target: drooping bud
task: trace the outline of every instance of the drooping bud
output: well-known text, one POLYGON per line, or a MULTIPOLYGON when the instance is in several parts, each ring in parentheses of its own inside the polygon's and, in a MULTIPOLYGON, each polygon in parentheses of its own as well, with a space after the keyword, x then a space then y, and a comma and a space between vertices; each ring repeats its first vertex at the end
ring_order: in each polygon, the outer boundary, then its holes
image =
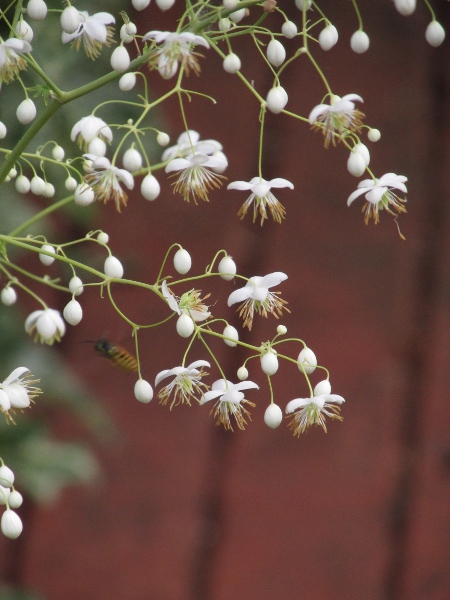
POLYGON ((44 0, 29 0, 27 7, 27 12, 30 18, 37 20, 44 20, 47 14, 47 6, 44 0))
POLYGON ((267 426, 273 429, 277 428, 281 423, 283 418, 283 414, 281 409, 277 404, 271 403, 267 408, 264 415, 264 421, 267 426))
POLYGON ((295 23, 291 21, 286 21, 282 26, 282 33, 287 39, 291 39, 295 37, 296 36, 298 31, 297 27, 295 23))
POLYGON ((158 181, 152 174, 146 175, 142 181, 140 190, 143 197, 148 200, 151 201, 155 200, 160 194, 160 185, 158 181))
POLYGON ((28 193, 30 191, 31 185, 29 180, 26 176, 22 175, 18 176, 15 182, 15 187, 18 192, 24 194, 28 193))
POLYGON ((378 142, 381 137, 381 133, 378 129, 372 128, 368 130, 367 136, 370 142, 378 142))
POLYGON ((176 329, 178 334, 183 338, 187 338, 191 336, 195 328, 194 323, 191 317, 188 314, 184 313, 177 319, 176 329))
POLYGON ((81 295, 84 290, 82 281, 79 277, 75 276, 70 279, 68 286, 70 291, 70 292, 76 296, 77 296, 81 295))
POLYGON ((3 305, 7 306, 11 306, 12 305, 16 302, 17 298, 17 294, 14 288, 10 286, 8 286, 3 288, 0 294, 0 299, 3 305))
POLYGON ((3 514, 1 520, 1 528, 2 532, 7 538, 14 539, 18 538, 21 533, 23 529, 22 521, 18 515, 12 510, 8 509, 3 514))
POLYGON ((233 53, 229 53, 225 58, 223 62, 223 67, 225 71, 231 74, 237 73, 241 68, 241 62, 240 57, 233 53))
POLYGON ((36 107, 33 101, 29 97, 21 102, 17 108, 16 113, 17 118, 19 122, 25 125, 33 121, 36 116, 36 107))
POLYGON ((73 6, 68 6, 62 11, 60 19, 60 23, 63 31, 68 34, 71 34, 76 32, 80 24, 81 17, 78 10, 73 6))
POLYGON ((335 26, 330 23, 330 24, 321 31, 319 35, 319 43, 321 47, 324 51, 328 51, 337 43, 338 39, 338 32, 335 26))
POLYGON ((237 376, 239 380, 243 381, 247 379, 249 374, 247 368, 243 366, 239 368, 237 372, 237 376))
POLYGON ((133 148, 129 148, 124 154, 123 159, 123 164, 126 169, 131 172, 137 171, 141 168, 142 164, 142 156, 137 150, 133 148))
POLYGON ((318 382, 314 388, 314 396, 317 397, 323 395, 329 395, 331 392, 331 385, 328 379, 318 382))
POLYGON ((71 300, 65 307, 63 311, 63 315, 65 319, 70 325, 75 326, 79 324, 82 319, 83 314, 82 312, 82 308, 79 302, 75 300, 71 300))
POLYGON ((65 184, 64 184, 67 191, 72 192, 76 190, 78 184, 76 179, 71 176, 70 176, 65 180, 65 184))
POLYGON ((74 194, 74 201, 77 205, 82 206, 88 206, 94 201, 95 197, 95 193, 93 189, 89 185, 85 183, 77 184, 74 194))
POLYGON ((123 267, 121 263, 117 258, 113 256, 109 256, 105 261, 104 266, 104 272, 107 277, 119 278, 119 279, 123 277, 124 272, 123 267))
POLYGON ((436 47, 440 46, 443 42, 445 38, 445 31, 441 24, 437 20, 432 20, 427 27, 425 35, 427 41, 431 46, 436 47))
POLYGON ((286 57, 286 51, 283 45, 277 39, 272 39, 269 43, 267 47, 267 51, 266 52, 268 60, 273 66, 278 67, 285 61, 286 57))
POLYGON ((223 335, 225 336, 232 339, 228 340, 224 339, 224 343, 229 346, 234 348, 237 344, 236 343, 239 339, 239 334, 236 328, 230 325, 228 325, 224 328, 223 335))
POLYGON ((132 4, 133 6, 137 11, 141 11, 148 7, 150 3, 150 0, 132 0, 132 4))
POLYGON ((12 470, 8 467, 6 465, 2 465, 0 468, 0 485, 3 487, 7 488, 11 488, 14 483, 14 474, 12 470))
MULTIPOLYGON (((51 265, 55 261, 55 257, 49 256, 45 254, 39 253, 39 258, 42 263, 43 264, 47 266, 51 265)), ((52 253, 52 254, 56 254, 56 252, 53 246, 46 244, 41 245, 41 250, 52 253)))
POLYGON ((181 274, 187 274, 191 268, 192 264, 192 260, 190 255, 185 249, 181 248, 175 253, 173 261, 174 267, 177 272, 181 274))
POLYGON ((274 375, 277 371, 279 366, 278 359, 276 355, 273 351, 269 351, 261 356, 260 359, 261 367, 263 371, 266 375, 270 376, 274 375))
POLYGON ((175 0, 155 0, 158 7, 163 11, 169 10, 174 4, 175 2, 175 0))
POLYGON ((123 73, 129 68, 130 64, 130 57, 127 50, 124 46, 118 46, 113 52, 111 56, 110 62, 112 69, 118 73, 123 73))
POLYGON ((358 30, 352 35, 350 43, 352 49, 355 53, 362 54, 368 50, 370 44, 370 40, 367 34, 363 30, 358 30))
POLYGON ((303 373, 310 374, 314 371, 317 365, 317 359, 313 351, 309 348, 305 347, 300 353, 298 357, 298 366, 299 370, 303 373))
POLYGON ((145 404, 150 402, 153 397, 153 389, 151 385, 147 380, 140 379, 135 383, 134 390, 134 394, 136 399, 140 402, 145 404))
POLYGON ((286 90, 281 86, 276 86, 270 90, 267 96, 266 100, 268 109, 273 113, 278 114, 284 109, 286 105, 288 100, 288 96, 286 90))
POLYGON ((231 256, 225 256, 220 260, 218 267, 218 271, 222 279, 229 281, 233 279, 237 271, 237 268, 235 263, 231 256))

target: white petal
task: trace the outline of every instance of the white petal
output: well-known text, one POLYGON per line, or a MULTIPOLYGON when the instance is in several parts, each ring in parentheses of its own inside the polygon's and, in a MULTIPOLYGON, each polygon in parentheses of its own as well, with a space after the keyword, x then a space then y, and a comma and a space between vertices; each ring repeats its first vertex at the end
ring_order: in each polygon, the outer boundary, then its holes
POLYGON ((243 181, 235 181, 227 185, 227 189, 247 190, 252 189, 253 186, 252 183, 247 182, 243 181))
POLYGON ((181 170, 188 168, 192 166, 192 162, 189 160, 185 158, 177 158, 169 162, 165 168, 165 172, 169 172, 181 170))
POLYGON ((298 408, 304 407, 305 406, 311 403, 311 398, 299 398, 291 401, 287 404, 285 411, 288 415, 289 414, 293 412, 298 408))
POLYGON ((283 178, 275 178, 268 182, 271 188, 276 188, 289 187, 290 189, 294 189, 294 185, 289 181, 283 178))
POLYGON ((275 272, 264 276, 260 284, 261 287, 265 287, 270 288, 280 284, 280 283, 288 278, 286 274, 282 272, 275 272))
POLYGON ((308 118, 311 125, 314 124, 317 119, 317 117, 324 113, 329 112, 331 107, 329 105, 323 104, 319 104, 311 111, 308 118))
POLYGON ((230 306, 238 302, 241 302, 249 299, 253 292, 253 286, 246 286, 235 291, 231 293, 227 301, 227 305, 230 306))

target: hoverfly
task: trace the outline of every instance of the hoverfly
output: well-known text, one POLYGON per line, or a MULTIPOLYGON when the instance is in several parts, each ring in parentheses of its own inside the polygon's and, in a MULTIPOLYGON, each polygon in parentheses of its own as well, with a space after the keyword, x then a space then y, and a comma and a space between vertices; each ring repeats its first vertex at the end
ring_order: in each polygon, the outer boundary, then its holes
POLYGON ((85 341, 85 343, 94 343, 94 349, 100 354, 114 363, 118 367, 128 371, 138 371, 138 364, 136 358, 125 349, 124 348, 109 341, 106 339, 102 338, 96 341, 85 341))

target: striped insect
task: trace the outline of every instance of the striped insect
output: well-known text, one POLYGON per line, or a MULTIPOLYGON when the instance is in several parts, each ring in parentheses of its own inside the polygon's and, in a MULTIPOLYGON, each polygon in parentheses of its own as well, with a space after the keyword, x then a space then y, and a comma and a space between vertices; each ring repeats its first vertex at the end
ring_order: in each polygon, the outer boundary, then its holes
POLYGON ((96 341, 87 341, 84 343, 93 343, 96 351, 103 356, 114 363, 118 367, 128 371, 138 371, 138 364, 136 358, 124 348, 109 341, 106 339, 102 338, 96 341))

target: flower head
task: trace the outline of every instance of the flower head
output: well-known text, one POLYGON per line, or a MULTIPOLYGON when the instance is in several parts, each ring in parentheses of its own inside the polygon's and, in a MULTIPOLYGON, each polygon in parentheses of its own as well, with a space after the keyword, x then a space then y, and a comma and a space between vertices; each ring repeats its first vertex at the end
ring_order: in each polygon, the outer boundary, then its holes
POLYGON ((109 46, 113 40, 113 27, 110 25, 115 23, 114 17, 110 14, 106 12, 101 12, 91 15, 86 11, 79 11, 80 22, 78 27, 75 32, 71 33, 62 32, 62 43, 74 42, 71 45, 78 51, 82 42, 87 56, 93 60, 99 56, 103 45, 109 46))
POLYGON ((115 167, 106 157, 98 157, 92 154, 85 154, 84 157, 89 160, 83 165, 86 172, 84 179, 86 183, 94 189, 96 199, 105 203, 112 198, 115 203, 117 211, 121 212, 121 205, 126 206, 128 197, 120 185, 121 181, 129 189, 133 189, 134 185, 134 179, 129 171, 115 167))
POLYGON ((202 56, 192 51, 192 46, 199 45, 209 48, 209 44, 206 39, 201 36, 188 32, 179 33, 163 31, 150 31, 143 36, 144 41, 151 39, 157 44, 161 44, 155 52, 150 53, 149 64, 157 68, 161 76, 166 79, 169 79, 177 73, 180 62, 188 75, 191 69, 197 76, 200 72, 200 67, 197 56, 202 56))
POLYGON ((30 43, 24 40, 15 38, 10 38, 5 41, 0 41, 0 79, 6 83, 12 82, 18 75, 20 70, 26 69, 26 62, 24 58, 18 55, 25 53, 31 52, 32 48, 30 43))
POLYGON ((172 177, 177 177, 173 184, 174 190, 182 195, 185 201, 189 201, 191 193, 195 204, 197 204, 197 198, 208 201, 208 193, 214 188, 218 189, 221 185, 221 180, 225 177, 215 172, 211 169, 224 169, 227 165, 226 160, 219 156, 210 156, 200 153, 189 154, 186 158, 176 158, 170 161, 164 170, 169 173, 175 171, 172 177))
POLYGON ((240 316, 244 318, 244 326, 251 330, 255 311, 266 318, 270 312, 276 318, 281 316, 283 309, 289 311, 286 306, 287 302, 278 297, 279 292, 270 292, 269 289, 287 279, 287 275, 281 272, 275 272, 263 277, 259 276, 255 276, 249 279, 244 287, 234 291, 230 295, 227 302, 228 307, 238 302, 243 302, 238 308, 240 316))
POLYGON ((155 385, 157 385, 164 379, 168 377, 173 377, 173 380, 159 391, 158 395, 161 404, 167 404, 173 392, 173 398, 169 409, 180 404, 184 404, 191 405, 191 398, 201 402, 195 395, 201 395, 209 387, 200 380, 208 374, 202 367, 210 368, 210 364, 207 361, 199 360, 192 363, 187 367, 179 366, 169 370, 163 370, 156 376, 155 385))
POLYGON ((201 292, 198 290, 191 290, 183 294, 180 298, 176 297, 168 287, 165 279, 162 284, 161 290, 171 309, 179 315, 187 314, 196 322, 200 322, 209 318, 212 314, 208 311, 208 307, 203 303, 209 296, 209 294, 203 298, 200 297, 201 292))
POLYGON ((39 380, 33 380, 28 368, 24 367, 18 367, 0 384, 0 411, 4 413, 7 420, 14 422, 12 415, 17 410, 28 408, 35 397, 42 393, 40 389, 34 386, 39 380))
POLYGON ((281 178, 277 178, 267 181, 260 177, 253 177, 250 182, 240 181, 236 181, 229 184, 226 189, 251 190, 251 194, 242 206, 238 213, 238 215, 242 220, 253 203, 253 222, 255 222, 259 211, 262 226, 264 224, 264 220, 268 218, 267 209, 268 208, 273 220, 280 223, 285 216, 285 210, 283 206, 273 194, 270 188, 275 188, 288 187, 293 190, 294 186, 289 180, 281 178))
POLYGON ((335 404, 341 404, 345 401, 343 397, 335 394, 324 394, 307 398, 301 398, 295 399, 289 402, 286 407, 286 414, 295 413, 289 425, 295 435, 300 436, 310 425, 319 425, 327 432, 325 416, 342 421, 343 419, 339 414, 341 408, 335 404), (294 412, 299 408, 299 412, 294 412))
POLYGON ((229 416, 233 416, 239 429, 244 430, 246 423, 246 417, 250 417, 250 413, 243 405, 255 406, 255 404, 245 399, 241 390, 251 389, 255 388, 259 390, 259 386, 255 383, 250 381, 244 381, 236 384, 224 379, 219 379, 212 384, 211 390, 205 393, 200 400, 200 404, 202 405, 211 400, 218 399, 211 412, 216 419, 216 425, 222 423, 226 429, 233 430, 229 416))
POLYGON ((403 199, 391 190, 399 190, 404 193, 408 193, 405 184, 408 178, 391 173, 388 173, 377 179, 367 179, 360 182, 357 189, 350 195, 347 201, 348 207, 358 197, 364 194, 367 201, 363 206, 362 211, 365 213, 364 220, 367 225, 372 216, 375 224, 379 222, 379 212, 384 209, 392 215, 396 214, 394 210, 399 214, 407 211, 404 205, 407 199, 403 199))
POLYGON ((200 135, 197 131, 191 130, 182 132, 177 140, 177 144, 166 149, 162 155, 162 161, 167 161, 174 158, 181 157, 185 157, 193 153, 197 153, 211 155, 218 151, 222 150, 222 144, 215 140, 200 140, 200 135))
POLYGON ((51 345, 56 341, 60 341, 66 330, 65 324, 59 311, 53 309, 47 308, 48 309, 33 311, 27 318, 25 322, 25 331, 31 335, 35 332, 35 341, 39 341, 46 344, 51 345))
POLYGON ((336 136, 339 139, 348 131, 359 131, 362 124, 363 113, 355 108, 355 101, 363 102, 363 100, 358 94, 348 94, 343 97, 333 96, 330 105, 322 104, 317 105, 311 112, 309 116, 309 121, 313 128, 322 130, 325 140, 325 147, 328 148, 331 141, 334 146, 336 143, 336 136))
POLYGON ((97 137, 106 142, 111 143, 113 137, 111 129, 103 120, 96 116, 90 115, 79 120, 73 127, 71 131, 71 137, 72 141, 76 141, 80 148, 87 150, 90 143, 97 137))

